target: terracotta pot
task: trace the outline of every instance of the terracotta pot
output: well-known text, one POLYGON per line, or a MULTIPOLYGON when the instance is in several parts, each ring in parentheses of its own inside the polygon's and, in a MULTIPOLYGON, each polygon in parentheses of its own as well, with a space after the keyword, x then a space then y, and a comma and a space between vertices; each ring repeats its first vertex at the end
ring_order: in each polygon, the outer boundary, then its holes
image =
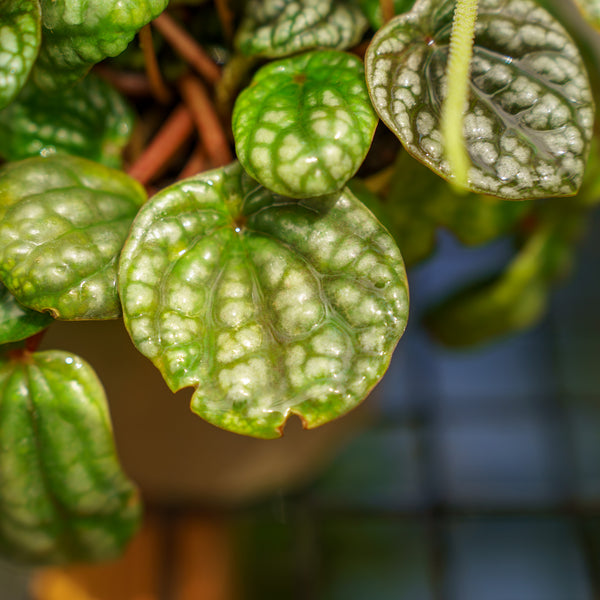
POLYGON ((81 356, 93 366, 103 383, 108 396, 118 450, 125 470, 138 483, 147 499, 154 502, 171 504, 200 503, 232 505, 251 500, 279 489, 285 491, 302 484, 315 475, 336 449, 371 417, 368 402, 345 417, 314 430, 304 431, 297 417, 290 420, 281 439, 273 440, 259 440, 223 431, 205 422, 191 412, 189 406, 192 390, 183 390, 174 395, 167 387, 157 369, 133 347, 121 321, 105 322, 55 323, 44 338, 43 349, 64 349, 81 356))

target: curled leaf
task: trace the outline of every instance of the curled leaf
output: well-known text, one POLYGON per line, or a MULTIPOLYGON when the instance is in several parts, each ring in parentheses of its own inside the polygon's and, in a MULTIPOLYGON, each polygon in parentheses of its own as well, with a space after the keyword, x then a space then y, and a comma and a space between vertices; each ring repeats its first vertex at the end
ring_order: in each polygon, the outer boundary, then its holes
POLYGON ((315 427, 349 411, 362 400, 385 372, 394 348, 405 327, 408 307, 407 286, 401 256, 389 233, 347 189, 327 197, 299 201, 276 195, 255 183, 235 164, 181 182, 157 194, 138 214, 120 259, 119 282, 125 323, 137 349, 154 362, 173 391, 194 385, 192 409, 206 420, 231 431, 265 438, 278 437, 289 414, 299 414, 306 427, 315 427))
POLYGON ((247 172, 266 187, 280 194, 298 198, 317 196, 337 191, 354 175, 368 152, 378 119, 371 105, 365 83, 363 65, 356 56, 336 51, 314 51, 268 64, 258 71, 250 86, 241 93, 236 102, 232 123, 238 157, 247 172))
POLYGON ((41 39, 41 16, 39 0, 0 0, 0 109, 10 103, 24 85, 38 55, 41 39))
POLYGON ((137 527, 141 513, 136 489, 122 472, 116 455, 108 411, 103 389, 90 366, 76 356, 61 351, 48 351, 31 354, 26 353, 19 359, 0 359, 0 551, 11 558, 39 564, 108 559, 118 555, 137 527))
POLYGON ((57 319, 105 319, 119 317, 120 309, 116 286, 117 258, 134 216, 146 197, 143 188, 126 174, 87 160, 67 155, 57 155, 47 158, 33 158, 5 165, 0 171, 0 279, 20 303, 34 310, 50 312, 57 319))
MULTIPOLYGON (((464 121, 464 136, 471 163, 469 174, 469 189, 510 199, 571 195, 580 187, 592 135, 594 108, 589 82, 577 47, 561 25, 533 0, 480 0, 471 72, 471 94, 464 121)), ((381 118, 399 138, 410 153, 446 179, 452 179, 440 130, 440 113, 447 85, 446 72, 454 0, 418 0, 411 11, 392 20, 376 34, 367 52, 365 65, 372 101, 381 118)))

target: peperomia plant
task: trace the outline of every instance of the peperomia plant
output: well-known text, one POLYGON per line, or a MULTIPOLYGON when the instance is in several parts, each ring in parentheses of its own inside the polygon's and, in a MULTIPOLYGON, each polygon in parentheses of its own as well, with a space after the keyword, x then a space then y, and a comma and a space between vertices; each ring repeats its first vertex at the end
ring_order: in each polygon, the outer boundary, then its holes
MULTIPOLYGON (((436 230, 444 226, 465 244, 482 244, 501 236, 513 235, 518 251, 503 273, 451 296, 427 315, 429 330, 449 345, 473 344, 526 327, 541 315, 552 283, 565 272, 587 213, 599 197, 594 138, 594 95, 585 62, 595 83, 597 64, 580 28, 568 32, 556 17, 551 0, 249 0, 245 2, 168 0, 0 0, 0 265, 0 551, 10 557, 40 563, 104 558, 119 552, 135 530, 140 510, 137 491, 118 466, 104 392, 90 365, 71 353, 37 349, 44 332, 56 320, 122 319, 136 348, 153 362, 173 391, 193 386, 192 410, 207 421, 233 432, 264 438, 281 436, 288 416, 295 414, 310 428, 341 416, 363 400, 385 372, 409 316, 406 267, 426 258, 434 249, 436 230)), ((597 25, 598 1, 580 3, 591 22, 597 25)))

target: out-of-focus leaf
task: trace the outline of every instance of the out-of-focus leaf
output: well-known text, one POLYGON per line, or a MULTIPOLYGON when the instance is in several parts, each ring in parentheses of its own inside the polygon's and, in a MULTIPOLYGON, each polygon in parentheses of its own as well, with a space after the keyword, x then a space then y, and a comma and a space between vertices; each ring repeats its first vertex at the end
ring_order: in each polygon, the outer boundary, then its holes
POLYGON ((21 353, 20 357, 6 357, 0 360, 0 552, 10 558, 36 563, 76 562, 113 558, 120 553, 138 526, 140 507, 136 489, 122 472, 116 454, 104 391, 91 367, 76 356, 61 351, 49 351, 37 353, 21 353))
POLYGON ((113 57, 121 53, 141 28, 159 15, 167 6, 169 0, 103 0, 99 1, 65 0, 42 0, 43 41, 39 56, 33 72, 34 80, 40 89, 56 90, 73 83, 82 77, 92 65, 108 57, 113 57))
POLYGON ((593 26, 598 29, 600 29, 600 0, 575 0, 575 3, 578 7, 586 20, 593 26))
POLYGON ((290 1, 272 0, 250 0, 247 4, 245 17, 237 33, 236 44, 240 51, 247 55, 258 55, 272 58, 286 56, 304 50, 319 48, 331 48, 343 50, 351 47, 359 42, 368 25, 367 20, 357 5, 340 0, 294 0, 290 1))
POLYGON ((72 87, 51 92, 42 92, 32 83, 26 86, 15 102, 0 112, 0 154, 5 158, 13 161, 35 156, 48 156, 57 152, 64 152, 86 158, 117 168, 121 165, 121 151, 131 135, 133 123, 132 111, 119 93, 112 87, 93 75, 89 75, 72 87))
POLYGON ((19 304, 6 288, 0 283, 0 345, 2 345, 25 339, 41 331, 50 325, 53 320, 50 315, 28 309, 19 304))
POLYGON ((0 109, 11 102, 25 83, 38 54, 41 40, 41 16, 39 0, 0 0, 0 109))
MULTIPOLYGON (((465 141, 472 163, 469 173, 469 185, 472 190, 511 199, 571 195, 576 192, 582 180, 594 119, 593 101, 587 75, 577 47, 560 24, 533 0, 480 0, 471 75, 471 95, 464 121, 465 141)), ((380 30, 369 47, 366 57, 367 80, 374 105, 383 121, 394 131, 409 152, 437 173, 448 179, 452 178, 444 152, 440 126, 441 107, 448 83, 445 76, 454 0, 418 0, 410 13, 396 17, 380 30)))
POLYGON ((125 323, 137 348, 155 363, 172 390, 194 385, 192 409, 206 420, 228 430, 264 438, 278 437, 289 414, 299 414, 306 427, 315 427, 341 415, 358 405, 385 372, 394 348, 405 327, 408 310, 408 293, 402 258, 390 235, 364 206, 347 190, 329 196, 299 201, 274 194, 248 177, 237 162, 229 166, 182 181, 156 195, 138 214, 120 259, 119 284, 125 323))
POLYGON ((365 83, 362 63, 356 56, 337 51, 314 51, 268 64, 258 71, 250 86, 241 93, 235 105, 232 122, 238 157, 247 172, 266 187, 280 194, 298 198, 317 196, 334 192, 342 188, 358 169, 369 149, 378 119, 371 105, 365 83))
MULTIPOLYGON (((376 31, 384 25, 380 0, 358 0, 358 4, 369 21, 371 27, 376 31)), ((394 14, 399 15, 404 13, 410 11, 416 0, 393 0, 394 14)))
POLYGON ((67 155, 57 155, 47 158, 33 158, 5 165, 0 171, 0 278, 19 302, 31 309, 50 312, 54 317, 62 319, 105 319, 119 317, 120 309, 116 286, 117 259, 134 216, 146 197, 144 190, 137 182, 124 173, 87 160, 67 155))

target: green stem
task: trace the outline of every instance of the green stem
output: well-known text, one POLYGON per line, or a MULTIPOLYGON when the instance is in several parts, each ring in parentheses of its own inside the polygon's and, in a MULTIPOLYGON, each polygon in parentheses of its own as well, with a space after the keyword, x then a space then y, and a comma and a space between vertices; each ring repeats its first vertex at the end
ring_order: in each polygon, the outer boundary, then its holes
POLYGON ((465 189, 468 185, 468 173, 470 161, 464 142, 463 131, 464 114, 469 95, 470 73, 470 66, 473 50, 473 46, 478 0, 458 0, 455 10, 450 43, 450 55, 447 70, 447 94, 442 109, 442 118, 441 127, 444 140, 446 157, 448 161, 455 186, 465 189))

